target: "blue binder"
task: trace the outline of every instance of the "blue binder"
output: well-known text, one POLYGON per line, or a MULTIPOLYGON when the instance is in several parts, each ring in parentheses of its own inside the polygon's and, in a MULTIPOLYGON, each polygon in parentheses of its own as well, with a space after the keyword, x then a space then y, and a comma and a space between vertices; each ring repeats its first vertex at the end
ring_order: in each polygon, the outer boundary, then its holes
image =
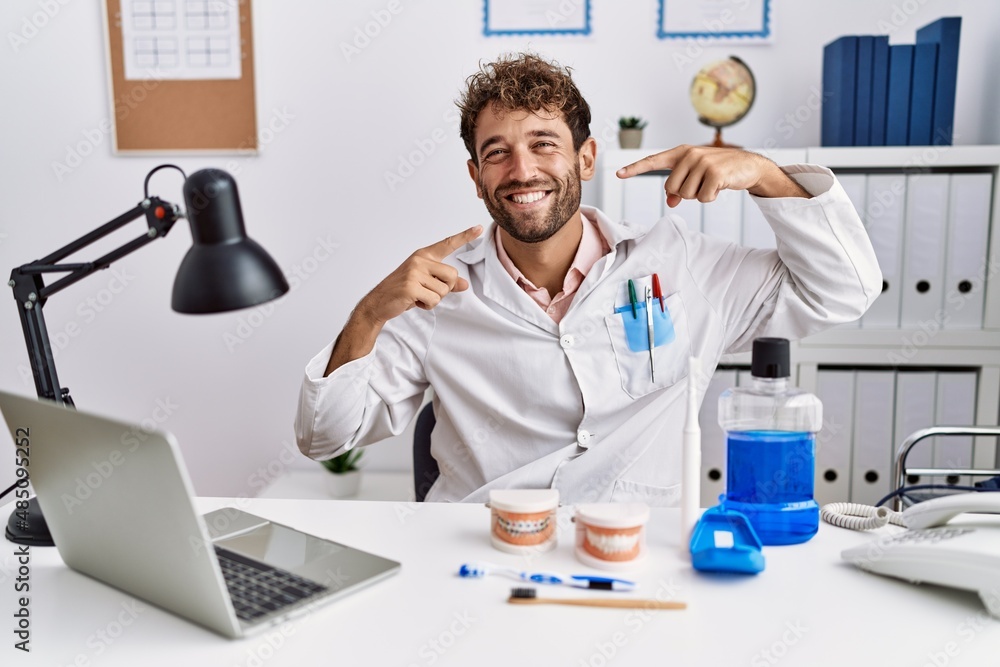
POLYGON ((914 45, 891 45, 889 49, 889 79, 886 120, 886 145, 907 145, 909 124, 913 57, 914 45))
POLYGON ((857 65, 855 103, 855 125, 853 146, 866 146, 871 145, 871 114, 874 36, 859 36, 857 48, 857 65))
POLYGON ((872 75, 871 84, 870 145, 877 146, 886 145, 886 126, 889 80, 889 45, 887 36, 876 36, 873 41, 872 75))
POLYGON ((955 96, 957 80, 958 55, 961 27, 961 17, 945 17, 917 30, 916 37, 917 44, 934 43, 938 44, 938 56, 931 131, 931 143, 938 145, 952 145, 955 96))
POLYGON ((821 145, 826 146, 851 146, 854 142, 855 94, 856 90, 857 46, 858 40, 857 36, 844 36, 824 46, 821 125, 821 145))
POLYGON ((910 122, 908 140, 908 145, 931 145, 932 123, 938 49, 937 43, 919 43, 914 46, 913 73, 911 89, 910 116, 910 122))

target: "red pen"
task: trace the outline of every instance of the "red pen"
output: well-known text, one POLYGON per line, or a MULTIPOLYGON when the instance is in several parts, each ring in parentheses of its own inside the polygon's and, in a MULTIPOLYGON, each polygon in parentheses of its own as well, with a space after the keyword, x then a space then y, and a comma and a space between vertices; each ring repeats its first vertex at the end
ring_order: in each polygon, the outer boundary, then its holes
POLYGON ((664 298, 662 292, 658 275, 655 272, 652 277, 653 293, 653 297, 658 299, 660 304, 661 312, 665 312, 664 307, 664 298))

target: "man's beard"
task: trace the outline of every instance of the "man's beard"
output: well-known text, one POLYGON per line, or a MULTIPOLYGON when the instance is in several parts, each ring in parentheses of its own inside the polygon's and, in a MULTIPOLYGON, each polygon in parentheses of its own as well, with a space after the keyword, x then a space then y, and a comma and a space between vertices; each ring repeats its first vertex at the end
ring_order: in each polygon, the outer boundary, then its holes
POLYGON ((483 201, 494 221, 513 238, 524 243, 537 243, 547 240, 557 233, 579 209, 581 200, 580 170, 579 164, 575 164, 572 176, 563 183, 557 180, 547 183, 540 180, 525 182, 508 182, 491 194, 480 184, 484 194, 483 201), (547 190, 551 199, 544 217, 539 224, 533 224, 535 213, 515 213, 505 207, 506 200, 500 192, 509 192, 518 190, 547 190))

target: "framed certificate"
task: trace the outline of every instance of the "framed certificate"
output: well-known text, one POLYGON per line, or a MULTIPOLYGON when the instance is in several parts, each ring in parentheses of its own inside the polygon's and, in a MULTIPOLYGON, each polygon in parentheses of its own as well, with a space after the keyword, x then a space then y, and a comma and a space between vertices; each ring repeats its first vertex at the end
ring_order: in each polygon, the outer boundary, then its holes
POLYGON ((484 36, 530 35, 589 35, 591 31, 591 0, 484 0, 484 36))
POLYGON ((773 41, 773 28, 771 16, 771 0, 659 0, 659 23, 657 36, 661 39, 719 40, 728 43, 769 43, 773 41))

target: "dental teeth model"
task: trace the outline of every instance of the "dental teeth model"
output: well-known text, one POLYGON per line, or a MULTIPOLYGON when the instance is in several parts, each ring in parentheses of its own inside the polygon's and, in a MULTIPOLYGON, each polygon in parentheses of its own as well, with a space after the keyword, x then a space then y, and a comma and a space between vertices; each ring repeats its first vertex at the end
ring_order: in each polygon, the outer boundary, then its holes
POLYGON ((577 506, 574 521, 576 525, 576 540, 575 553, 578 559, 589 566, 606 569, 626 569, 645 557, 645 526, 649 517, 649 507, 642 503, 609 504, 584 504, 577 506))
POLYGON ((509 553, 542 552, 552 549, 556 544, 556 513, 558 506, 558 491, 554 489, 499 489, 491 491, 488 505, 491 510, 491 542, 495 548, 509 553))

